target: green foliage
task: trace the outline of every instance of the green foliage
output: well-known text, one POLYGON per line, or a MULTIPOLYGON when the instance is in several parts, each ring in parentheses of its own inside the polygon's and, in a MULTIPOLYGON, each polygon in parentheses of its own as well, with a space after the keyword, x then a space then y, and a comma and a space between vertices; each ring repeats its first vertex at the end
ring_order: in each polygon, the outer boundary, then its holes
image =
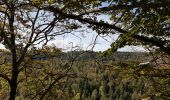
MULTIPOLYGON (((168 4, 165 6, 163 6, 165 4, 170 2, 166 0, 164 1, 158 0, 151 2, 148 0, 141 1, 131 0, 126 0, 122 1, 118 0, 110 0, 109 2, 113 7, 113 11, 111 8, 110 12, 113 12, 108 14, 112 16, 111 17, 110 20, 114 22, 113 23, 126 31, 126 32, 120 34, 117 40, 111 44, 111 48, 108 50, 107 51, 108 54, 112 54, 113 52, 117 51, 118 48, 121 48, 125 46, 126 45, 140 45, 152 47, 156 46, 160 48, 156 50, 161 50, 164 52, 169 53, 165 51, 167 50, 163 50, 163 48, 166 48, 170 41, 168 40, 166 41, 169 35, 169 24, 168 22, 169 18, 169 14, 166 12, 169 11, 169 4, 168 4), (121 10, 122 5, 130 5, 123 8, 121 10), (140 4, 144 6, 141 7, 136 5, 140 4), (161 7, 158 6, 159 4, 162 5, 161 7), (116 7, 120 7, 119 9, 116 9, 116 7), (152 7, 152 5, 155 5, 155 7, 152 7), (132 6, 137 6, 135 7, 130 7, 132 6), (115 5, 115 9, 114 8, 115 5)), ((107 1, 109 0, 105 0, 102 2, 107 1)), ((115 34, 114 31, 113 34, 115 34)))
MULTIPOLYGON (((116 61, 112 61, 112 63, 109 61, 102 62, 103 66, 96 64, 94 60, 88 61, 85 56, 81 56, 85 58, 85 60, 79 59, 74 65, 71 72, 76 72, 79 77, 72 78, 66 77, 68 78, 63 78, 55 85, 53 87, 46 95, 45 98, 64 98, 68 99, 75 98, 79 98, 83 100, 88 99, 96 100, 101 99, 126 99, 128 100, 148 97, 153 98, 162 98, 167 99, 168 97, 167 93, 169 93, 169 82, 169 78, 159 78, 150 79, 147 77, 139 77, 140 73, 136 74, 135 72, 136 70, 133 66, 137 65, 139 62, 132 61, 126 62, 120 61, 123 63, 128 63, 128 66, 121 67, 116 65, 116 61), (104 67, 109 63, 110 64, 109 68, 104 67), (95 72, 96 68, 98 71, 98 73, 95 72), (101 69, 102 66, 105 70, 101 69)), ((41 88, 47 86, 56 78, 51 79, 51 75, 66 69, 60 66, 68 61, 66 59, 59 63, 59 59, 56 57, 45 60, 29 60, 23 64, 28 68, 19 74, 19 79, 23 80, 19 85, 18 96, 17 98, 30 98, 43 89, 41 88)), ((2 90, 0 89, 1 97, 7 97, 7 92, 8 88, 6 80, 1 80, 1 84, 0 86, 2 90)), ((6 63, 6 64, 1 65, 0 73, 8 73, 10 65, 10 63, 6 63)), ((152 69, 148 68, 150 69, 145 70, 144 69, 145 73, 149 73, 153 71, 158 71, 158 69, 152 69)), ((59 51, 59 55, 57 52, 55 56, 61 56, 59 51)), ((36 98, 40 98, 41 94, 36 97, 36 98)), ((53 53, 54 52, 48 52, 53 53)), ((125 54, 127 57, 126 53, 125 54)))
POLYGON ((127 67, 130 66, 126 63, 122 61, 118 61, 116 64, 116 66, 125 67, 127 67))
POLYGON ((77 93, 74 98, 71 99, 73 100, 81 100, 80 97, 80 93, 77 93))
MULTIPOLYGON (((70 99, 77 100, 117 100, 127 100, 147 98, 160 99, 169 99, 169 78, 163 78, 159 77, 153 78, 149 76, 139 76, 140 74, 135 73, 136 69, 131 67, 137 64, 140 62, 130 61, 128 62, 128 66, 121 67, 116 65, 116 61, 111 61, 113 65, 108 68, 102 69, 99 67, 105 67, 109 61, 102 62, 103 66, 95 63, 95 60, 91 60, 91 61, 79 59, 72 67, 71 71, 67 74, 77 73, 77 77, 72 77, 74 78, 68 76, 59 80, 46 95, 44 98, 46 100, 50 99, 53 100, 57 99, 61 99, 61 98, 66 100, 70 99), (99 73, 94 72, 97 68, 99 73)), ((66 59, 59 63, 59 59, 56 57, 45 60, 29 60, 25 62, 25 66, 28 66, 26 70, 20 73, 18 78, 22 80, 19 85, 17 96, 18 99, 22 98, 26 99, 30 99, 38 93, 43 90, 42 87, 46 87, 60 75, 54 77, 50 77, 57 72, 64 71, 62 70, 66 69, 60 66, 68 61, 66 59)), ((7 98, 8 90, 9 88, 5 80, 1 80, 0 87, 0 94, 2 98, 7 98)), ((10 63, 8 64, 1 65, 1 72, 7 72, 9 67, 10 67, 10 63)), ((150 74, 151 70, 155 71, 159 69, 147 69, 145 72, 150 74)), ((41 93, 34 98, 39 100, 41 93)), ((61 56, 60 54, 56 54, 56 56, 61 56)), ((127 61, 125 62, 122 61, 122 63, 127 63, 127 61)))
POLYGON ((92 93, 91 98, 93 100, 99 100, 100 98, 100 97, 99 93, 97 89, 94 89, 92 93))

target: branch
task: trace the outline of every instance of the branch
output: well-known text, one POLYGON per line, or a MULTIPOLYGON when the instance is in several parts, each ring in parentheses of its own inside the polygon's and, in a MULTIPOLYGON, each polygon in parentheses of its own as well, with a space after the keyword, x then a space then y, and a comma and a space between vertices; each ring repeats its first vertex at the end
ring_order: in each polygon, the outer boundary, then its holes
POLYGON ((0 74, 0 77, 4 79, 10 84, 10 79, 8 78, 9 77, 3 74, 0 74))
MULTIPOLYGON (((95 21, 91 19, 87 18, 82 18, 81 16, 73 14, 68 14, 63 12, 59 9, 51 6, 43 8, 42 9, 50 11, 54 13, 54 14, 58 14, 64 18, 68 18, 72 19, 77 20, 83 23, 86 23, 97 26, 98 27, 103 27, 108 29, 112 29, 116 31, 124 34, 128 34, 128 31, 124 30, 119 27, 117 27, 117 26, 102 22, 95 21)), ((170 54, 170 47, 164 47, 164 43, 165 44, 163 41, 154 39, 152 38, 150 38, 138 35, 133 35, 129 37, 145 42, 150 43, 158 47, 160 47, 161 50, 168 54, 170 54)), ((167 4, 169 4, 168 2, 167 4)))
POLYGON ((63 67, 64 66, 68 66, 69 64, 69 67, 63 71, 60 71, 55 74, 56 73, 52 74, 54 73, 47 73, 45 74, 52 76, 50 77, 54 78, 54 81, 53 81, 45 88, 46 89, 39 92, 31 98, 31 100, 35 99, 38 95, 42 95, 40 96, 40 100, 44 100, 43 99, 46 95, 53 87, 59 80, 65 77, 73 77, 77 75, 73 74, 70 74, 68 73, 71 68, 78 57, 79 57, 86 52, 83 52, 79 55, 77 55, 69 60, 68 62, 61 66, 63 67), (58 77, 55 77, 56 76, 58 77))
POLYGON ((161 7, 165 7, 170 6, 170 2, 158 3, 151 3, 145 4, 147 3, 143 3, 139 2, 141 3, 137 3, 129 5, 116 5, 104 7, 99 8, 86 11, 85 12, 80 14, 81 16, 87 14, 99 12, 104 11, 120 10, 130 10, 134 8, 145 8, 143 9, 156 8, 154 9, 161 7))
POLYGON ((156 38, 151 38, 139 35, 132 35, 132 38, 148 43, 149 43, 160 48, 161 50, 168 54, 170 54, 170 48, 168 47, 163 46, 168 42, 166 41, 164 41, 160 39, 156 38))
POLYGON ((4 31, 2 29, 0 32, 0 36, 4 39, 5 46, 6 44, 9 48, 10 50, 11 48, 11 44, 9 40, 10 40, 8 36, 6 35, 9 34, 4 31))
POLYGON ((35 30, 34 27, 35 29, 35 24, 39 14, 40 9, 39 11, 39 8, 36 14, 35 18, 32 22, 32 27, 31 32, 32 30, 31 35, 29 38, 28 42, 24 48, 24 49, 21 56, 18 61, 18 64, 21 64, 22 60, 23 61, 26 54, 27 50, 32 43, 32 39, 34 34, 35 34, 35 30))
POLYGON ((98 22, 88 18, 82 18, 81 16, 73 14, 68 14, 63 12, 59 9, 51 6, 48 7, 42 8, 42 9, 50 11, 54 13, 55 15, 58 14, 61 16, 63 17, 61 18, 68 18, 72 19, 77 20, 83 23, 87 23, 93 25, 101 27, 110 28, 108 29, 113 29, 121 33, 126 33, 128 32, 114 25, 111 25, 107 23, 102 22, 98 22))

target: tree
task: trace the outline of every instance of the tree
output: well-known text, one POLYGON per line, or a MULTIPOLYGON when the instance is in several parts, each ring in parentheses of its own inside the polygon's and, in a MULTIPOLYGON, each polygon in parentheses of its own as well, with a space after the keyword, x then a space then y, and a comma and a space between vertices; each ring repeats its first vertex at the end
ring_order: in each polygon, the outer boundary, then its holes
MULTIPOLYGON (((8 82, 10 88, 9 99, 10 100, 14 100, 17 93, 18 79, 19 75, 23 70, 25 67, 23 62, 27 61, 26 60, 27 52, 32 46, 38 45, 36 44, 46 45, 48 41, 54 39, 54 36, 60 35, 71 32, 73 30, 77 28, 73 23, 69 22, 65 19, 64 20, 66 21, 64 21, 56 16, 51 16, 52 14, 51 12, 45 11, 41 8, 42 3, 37 0, 31 1, 33 0, 1 0, 0 3, 0 40, 1 44, 3 44, 10 53, 11 57, 11 64, 10 75, 8 75, 4 73, 0 73, 0 78, 2 78, 8 82)), ((50 1, 46 3, 50 5, 50 1)), ((45 2, 47 1, 43 1, 41 2, 45 2)))

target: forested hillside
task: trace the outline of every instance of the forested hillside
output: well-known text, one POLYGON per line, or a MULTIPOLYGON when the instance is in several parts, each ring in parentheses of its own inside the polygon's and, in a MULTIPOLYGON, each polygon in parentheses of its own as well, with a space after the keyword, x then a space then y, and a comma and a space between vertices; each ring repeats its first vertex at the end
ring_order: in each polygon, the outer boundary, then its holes
MULTIPOLYGON (((146 62, 150 60, 152 60, 153 57, 151 55, 150 56, 148 52, 116 52, 112 55, 103 56, 105 55, 101 52, 89 51, 70 51, 68 52, 61 52, 61 53, 56 55, 54 54, 53 53, 53 57, 55 57, 59 59, 60 58, 64 59, 62 60, 67 60, 72 56, 76 56, 80 55, 80 58, 79 56, 78 60, 83 61, 87 61, 99 59, 99 58, 104 61, 112 60, 113 61, 133 61, 146 62)), ((33 57, 33 59, 35 58, 39 59, 37 58, 43 58, 43 57, 47 59, 48 57, 48 55, 40 54, 41 55, 37 55, 33 57)))
MULTIPOLYGON (((140 63, 146 61, 151 60, 152 57, 148 55, 150 53, 142 52, 118 52, 111 56, 103 56, 101 52, 85 51, 61 52, 62 51, 52 52, 40 50, 42 51, 41 53, 39 49, 39 55, 27 55, 27 61, 22 65, 27 66, 27 69, 19 75, 19 89, 17 90, 17 94, 16 99, 21 100, 44 98, 46 100, 54 100, 58 99, 67 100, 125 100, 138 100, 142 99, 155 100, 169 100, 170 86, 170 67, 166 65, 160 67, 150 64, 142 66, 139 66, 140 63)), ((1 86, 0 95, 0 99, 8 98, 8 90, 9 88, 4 80, 1 80, 0 88, 1 86)), ((7 64, 2 64, 0 69, 1 73, 7 73, 10 65, 10 60, 7 64)), ((7 52, 1 50, 1 55, 9 57, 7 52)))

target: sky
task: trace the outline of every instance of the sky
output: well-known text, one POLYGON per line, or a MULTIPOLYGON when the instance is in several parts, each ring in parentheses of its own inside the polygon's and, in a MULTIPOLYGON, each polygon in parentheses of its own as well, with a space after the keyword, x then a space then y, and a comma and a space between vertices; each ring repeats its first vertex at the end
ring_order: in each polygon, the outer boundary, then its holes
MULTIPOLYGON (((70 33, 55 37, 55 40, 49 42, 48 45, 54 45, 58 48, 62 48, 64 51, 77 50, 87 50, 100 51, 104 51, 110 48, 111 43, 115 41, 117 39, 118 35, 116 34, 110 34, 107 36, 99 36, 96 38, 96 36, 98 35, 96 32, 89 29, 85 30, 87 31, 79 32, 72 32, 70 35, 70 33), (94 46, 94 41, 95 41, 95 45, 94 46)), ((126 46, 117 50, 120 51, 133 52, 146 51, 143 47, 131 46, 126 46)), ((99 20, 107 21, 109 23, 111 22, 108 15, 101 15, 103 16, 99 16, 98 19, 99 20)), ((1 44, 0 43, 0 48, 3 49, 5 49, 5 47, 1 44)), ((41 44, 37 46, 40 47, 41 45, 41 44)))
MULTIPOLYGON (((61 36, 56 37, 54 41, 47 43, 50 45, 54 45, 59 48, 63 48, 65 50, 74 50, 78 49, 85 50, 102 51, 104 51, 110 48, 111 43, 115 41, 117 39, 118 35, 116 34, 110 34, 107 36, 98 36, 96 40, 96 44, 93 49, 92 49, 95 38, 97 35, 98 34, 94 31, 90 30, 87 32, 85 31, 81 33, 79 32, 73 32, 73 34, 68 34, 61 36)), ((118 49, 118 51, 135 52, 142 52, 146 51, 143 47, 139 46, 125 46, 125 47, 118 49)), ((98 17, 98 20, 102 20, 107 22, 110 23, 112 22, 109 20, 109 16, 107 15, 102 15, 98 17)))
MULTIPOLYGON (((89 29, 88 31, 80 32, 72 32, 70 35, 70 33, 55 37, 55 40, 49 42, 48 45, 54 45, 59 48, 61 48, 66 51, 75 50, 87 50, 100 51, 104 51, 110 48, 111 43, 115 41, 117 39, 118 35, 116 34, 110 34, 107 36, 98 36, 96 40, 96 42, 95 39, 98 34, 96 32, 89 29), (94 42, 95 41, 95 45, 93 44, 94 42)), ((118 49, 118 51, 133 51, 137 52, 142 51, 147 51, 144 48, 135 46, 126 46, 123 48, 118 49)), ((106 22, 111 23, 111 22, 108 15, 102 15, 97 17, 98 20, 102 20, 106 22)), ((0 43, 0 48, 3 49, 5 49, 5 47, 1 44, 0 43)), ((103 6, 105 6, 108 4, 103 4, 103 6)), ((41 44, 37 46, 40 47, 41 47, 41 44)))
MULTIPOLYGON (((92 50, 93 44, 91 43, 94 43, 94 38, 97 34, 95 32, 93 33, 87 33, 85 37, 79 37, 79 38, 76 36, 68 34, 69 35, 64 36, 60 36, 56 37, 56 39, 55 40, 48 43, 48 45, 54 45, 59 48, 63 48, 62 49, 67 51, 74 50, 87 50, 100 51, 104 51, 110 48, 111 43, 115 41, 117 37, 116 35, 112 35, 105 37, 98 37, 96 41, 96 44, 95 44, 93 49, 92 50)), ((143 52, 146 51, 143 47, 139 46, 126 46, 117 50, 119 51, 136 52, 141 52, 139 51, 143 52)))
MULTIPOLYGON (((49 42, 48 44, 50 45, 54 45, 59 48, 61 48, 65 51, 76 50, 87 50, 100 51, 104 51, 110 48, 111 43, 114 41, 116 36, 112 35, 114 36, 109 37, 101 38, 103 37, 98 37, 96 41, 96 44, 92 50, 93 45, 91 45, 94 40, 94 33, 93 35, 91 34, 87 34, 89 35, 80 39, 77 37, 72 35, 68 35, 64 37, 65 36, 61 37, 63 36, 56 37, 56 40, 54 41, 49 42)), ((143 52, 146 50, 143 47, 139 46, 125 46, 125 47, 118 49, 118 51, 135 52, 143 52)))

